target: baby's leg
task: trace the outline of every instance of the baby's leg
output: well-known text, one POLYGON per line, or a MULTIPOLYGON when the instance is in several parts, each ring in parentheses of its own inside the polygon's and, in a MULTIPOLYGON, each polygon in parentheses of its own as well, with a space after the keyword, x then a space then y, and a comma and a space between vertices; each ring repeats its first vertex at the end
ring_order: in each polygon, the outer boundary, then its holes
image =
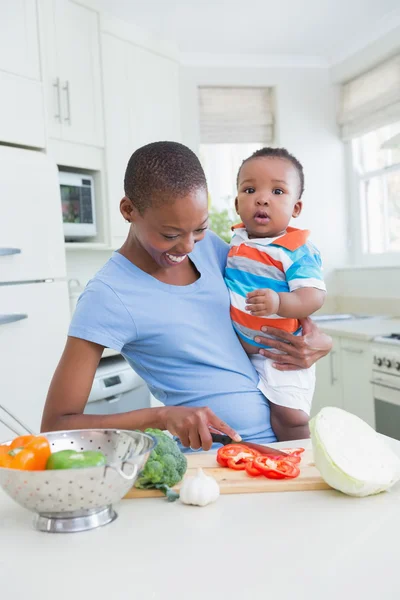
POLYGON ((279 441, 295 440, 309 438, 309 417, 306 412, 299 409, 295 409, 282 406, 270 402, 271 421, 271 425, 279 441))

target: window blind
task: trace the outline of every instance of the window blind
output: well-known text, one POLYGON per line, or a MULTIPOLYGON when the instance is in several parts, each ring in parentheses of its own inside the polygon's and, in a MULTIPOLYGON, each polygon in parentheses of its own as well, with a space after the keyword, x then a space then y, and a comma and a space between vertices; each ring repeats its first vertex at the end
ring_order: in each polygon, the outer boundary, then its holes
POLYGON ((258 142, 270 145, 273 141, 273 120, 272 89, 263 87, 199 87, 200 131, 201 143, 253 143, 258 142))
POLYGON ((342 139, 347 140, 357 137, 373 130, 400 120, 400 55, 397 55, 363 74, 344 84, 341 89, 339 120, 342 139))

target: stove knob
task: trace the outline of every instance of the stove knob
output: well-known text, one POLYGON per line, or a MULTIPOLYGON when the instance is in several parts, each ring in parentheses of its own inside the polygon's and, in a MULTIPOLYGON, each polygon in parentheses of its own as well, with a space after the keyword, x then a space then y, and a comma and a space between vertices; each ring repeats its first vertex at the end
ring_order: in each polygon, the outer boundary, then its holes
POLYGON ((391 360, 387 359, 386 360, 385 358, 384 363, 387 368, 391 368, 392 364, 391 360))
POLYGON ((378 366, 382 366, 382 359, 375 357, 375 361, 378 366))
POLYGON ((395 366, 396 370, 400 371, 400 362, 396 362, 395 366))

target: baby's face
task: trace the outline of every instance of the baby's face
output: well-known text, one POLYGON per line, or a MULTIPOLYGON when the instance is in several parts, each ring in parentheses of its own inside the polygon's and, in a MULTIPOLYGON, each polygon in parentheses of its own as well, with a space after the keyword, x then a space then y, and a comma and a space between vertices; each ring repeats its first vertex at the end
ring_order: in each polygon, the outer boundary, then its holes
POLYGON ((286 159, 271 157, 259 157, 250 160, 243 165, 240 171, 238 187, 238 194, 236 200, 236 209, 250 237, 276 237, 284 233, 292 217, 296 217, 301 213, 302 203, 299 199, 300 181, 296 168, 286 159))

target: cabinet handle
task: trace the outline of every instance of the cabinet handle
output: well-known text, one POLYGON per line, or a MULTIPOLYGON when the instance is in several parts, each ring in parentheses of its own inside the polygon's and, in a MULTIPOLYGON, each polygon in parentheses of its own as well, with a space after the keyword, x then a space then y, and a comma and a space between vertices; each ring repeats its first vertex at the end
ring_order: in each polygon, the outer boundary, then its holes
POLYGON ((336 352, 332 350, 329 355, 330 357, 330 361, 331 379, 331 385, 333 386, 337 380, 334 373, 334 356, 336 353, 336 352))
POLYGON ((54 80, 53 86, 56 91, 56 112, 54 115, 55 120, 61 123, 62 118, 61 117, 61 109, 60 88, 60 81, 58 77, 54 80))
POLYGON ((63 87, 64 92, 65 90, 66 96, 67 111, 67 115, 64 119, 65 122, 68 122, 69 125, 71 125, 71 113, 70 100, 70 96, 69 81, 66 81, 63 87))
POLYGON ((28 314, 5 314, 1 315, 0 313, 0 325, 3 325, 19 321, 28 318, 28 314))
POLYGON ((363 349, 351 348, 347 347, 343 347, 342 349, 350 353, 357 354, 361 354, 365 351, 363 349))
POLYGON ((0 247, 0 256, 4 256, 13 255, 21 253, 21 249, 17 248, 5 247, 0 247))

